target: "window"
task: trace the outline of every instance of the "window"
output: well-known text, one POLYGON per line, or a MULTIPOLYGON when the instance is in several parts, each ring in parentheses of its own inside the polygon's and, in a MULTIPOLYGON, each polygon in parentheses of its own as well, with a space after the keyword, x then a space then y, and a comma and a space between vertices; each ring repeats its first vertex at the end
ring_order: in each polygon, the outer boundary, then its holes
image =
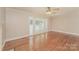
POLYGON ((30 35, 42 33, 47 31, 47 19, 41 18, 37 18, 29 17, 29 33, 30 35))

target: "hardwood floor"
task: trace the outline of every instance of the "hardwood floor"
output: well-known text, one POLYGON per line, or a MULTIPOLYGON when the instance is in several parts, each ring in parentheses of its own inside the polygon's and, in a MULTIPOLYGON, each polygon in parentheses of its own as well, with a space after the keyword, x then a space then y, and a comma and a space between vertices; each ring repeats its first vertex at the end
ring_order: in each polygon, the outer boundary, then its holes
POLYGON ((43 33, 41 34, 28 37, 26 37, 19 39, 6 42, 6 43, 3 49, 4 51, 8 51, 12 49, 15 51, 79 51, 79 36, 71 35, 57 32, 50 31, 52 32, 43 33))

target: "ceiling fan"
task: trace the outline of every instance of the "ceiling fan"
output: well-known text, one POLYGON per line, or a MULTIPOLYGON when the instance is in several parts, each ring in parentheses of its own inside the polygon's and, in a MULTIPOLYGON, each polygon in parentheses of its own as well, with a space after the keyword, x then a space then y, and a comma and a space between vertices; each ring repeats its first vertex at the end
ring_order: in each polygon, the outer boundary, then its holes
POLYGON ((55 8, 47 7, 46 14, 49 15, 55 15, 59 14, 60 9, 59 8, 55 8))

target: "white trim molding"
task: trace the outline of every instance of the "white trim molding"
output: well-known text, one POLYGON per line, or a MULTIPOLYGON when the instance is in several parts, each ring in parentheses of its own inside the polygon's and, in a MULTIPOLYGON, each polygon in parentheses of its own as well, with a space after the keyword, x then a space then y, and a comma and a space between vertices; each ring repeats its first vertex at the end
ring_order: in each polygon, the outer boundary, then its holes
POLYGON ((25 37, 29 36, 28 35, 24 35, 24 36, 13 37, 13 38, 8 39, 4 40, 7 42, 8 41, 19 39, 25 37))
MULTIPOLYGON (((31 36, 33 35, 23 35, 25 36, 13 37, 15 38, 6 39, 3 45, 4 47, 5 42, 18 39, 25 37, 31 36)), ((62 33, 74 35, 79 36, 79 34, 75 33, 68 32, 55 30, 53 30, 51 31, 57 32, 61 32, 62 33)), ((38 34, 33 34, 36 35, 38 34)), ((49 32, 48 30, 47 32, 49 32)), ((45 33, 44 31, 43 33, 45 33)), ((41 34, 40 32, 39 34, 41 34)))
POLYGON ((70 32, 61 31, 57 30, 53 30, 51 31, 57 32, 61 32, 62 33, 74 35, 79 36, 79 34, 70 32))
MULTIPOLYGON (((25 36, 21 36, 10 38, 11 39, 6 39, 5 42, 13 40, 20 39, 25 37, 32 36, 32 35, 23 35, 25 36)), ((42 34, 40 33, 36 33, 38 34, 32 34, 35 35, 42 34)), ((41 32, 43 33, 50 32, 48 31, 44 32, 41 32)))

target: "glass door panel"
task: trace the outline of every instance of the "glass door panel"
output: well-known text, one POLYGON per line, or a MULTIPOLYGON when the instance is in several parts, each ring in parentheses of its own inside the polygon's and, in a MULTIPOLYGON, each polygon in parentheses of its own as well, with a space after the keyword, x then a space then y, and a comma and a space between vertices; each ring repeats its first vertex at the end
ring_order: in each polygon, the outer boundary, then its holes
POLYGON ((43 19, 39 18, 40 19, 35 18, 37 19, 31 18, 29 20, 29 34, 31 35, 35 34, 39 34, 47 31, 48 30, 47 23, 47 19, 43 19))

